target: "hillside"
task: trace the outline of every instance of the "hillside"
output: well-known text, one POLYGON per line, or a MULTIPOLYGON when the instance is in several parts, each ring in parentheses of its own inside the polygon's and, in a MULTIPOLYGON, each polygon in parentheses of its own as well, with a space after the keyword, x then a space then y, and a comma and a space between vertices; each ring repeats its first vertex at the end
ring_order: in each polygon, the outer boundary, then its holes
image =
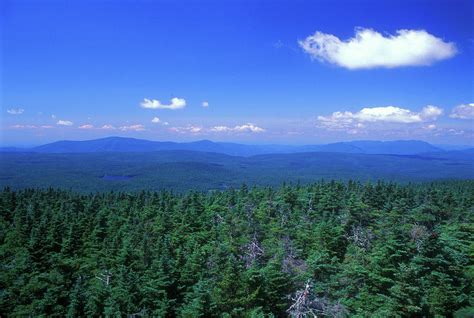
POLYGON ((302 186, 284 186, 277 189, 241 187, 221 192, 174 194, 169 191, 159 192, 88 194, 54 190, 0 191, 0 253, 2 260, 0 304, 0 316, 11 317, 289 317, 303 317, 294 300, 304 293, 307 300, 302 309, 311 309, 321 317, 454 317, 472 317, 470 298, 472 291, 472 214, 474 202, 472 181, 417 185, 340 183, 332 181, 302 186))
POLYGON ((181 191, 194 189, 199 190, 225 189, 231 187, 239 187, 243 182, 250 185, 277 186, 284 182, 299 182, 306 183, 321 179, 358 180, 363 181, 379 179, 404 182, 413 182, 443 179, 465 179, 474 178, 474 156, 460 152, 450 152, 425 155, 381 155, 315 152, 311 153, 270 154, 247 157, 230 156, 224 154, 177 150, 167 151, 134 153, 130 152, 120 153, 113 152, 60 154, 48 153, 3 153, 0 159, 0 186, 9 186, 16 189, 31 187, 58 187, 85 192, 94 191, 125 190, 148 190, 171 189, 181 191))

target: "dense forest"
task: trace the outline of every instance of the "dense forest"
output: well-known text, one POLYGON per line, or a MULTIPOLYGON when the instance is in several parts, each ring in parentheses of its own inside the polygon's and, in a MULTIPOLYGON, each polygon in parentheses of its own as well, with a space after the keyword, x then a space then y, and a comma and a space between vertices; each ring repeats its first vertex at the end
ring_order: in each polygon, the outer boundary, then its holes
POLYGON ((6 188, 0 194, 0 259, 0 316, 17 317, 29 316, 184 317, 321 317, 472 317, 473 309, 474 247, 474 181, 465 181, 399 185, 394 183, 320 182, 308 185, 284 185, 278 188, 243 187, 223 191, 174 193, 168 191, 152 192, 82 194, 56 189, 28 189, 16 191, 6 188))

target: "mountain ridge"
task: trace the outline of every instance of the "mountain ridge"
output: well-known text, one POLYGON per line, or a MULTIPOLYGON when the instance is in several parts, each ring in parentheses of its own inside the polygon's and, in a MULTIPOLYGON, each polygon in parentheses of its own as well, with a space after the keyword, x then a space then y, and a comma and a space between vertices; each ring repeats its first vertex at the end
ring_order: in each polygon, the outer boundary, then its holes
POLYGON ((253 145, 228 142, 216 142, 208 140, 201 140, 189 142, 155 141, 135 138, 111 136, 97 139, 77 141, 71 140, 62 140, 30 148, 22 148, 8 147, 0 148, 1 152, 24 152, 47 153, 82 153, 105 152, 144 152, 178 150, 185 150, 205 152, 213 152, 237 156, 249 156, 265 154, 316 152, 379 154, 414 155, 424 153, 445 152, 445 150, 423 141, 417 140, 401 140, 387 141, 361 140, 320 144, 295 146, 291 145, 253 145))

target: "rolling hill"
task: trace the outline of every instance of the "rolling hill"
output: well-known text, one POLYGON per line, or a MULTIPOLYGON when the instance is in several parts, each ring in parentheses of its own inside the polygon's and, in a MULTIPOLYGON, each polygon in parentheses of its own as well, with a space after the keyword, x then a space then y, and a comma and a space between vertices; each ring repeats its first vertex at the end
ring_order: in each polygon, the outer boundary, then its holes
POLYGON ((421 155, 383 155, 352 153, 313 152, 284 154, 266 154, 247 157, 197 151, 172 150, 171 151, 137 152, 48 153, 3 153, 0 159, 0 187, 8 186, 15 189, 35 187, 56 187, 84 192, 117 190, 130 191, 168 189, 177 191, 194 190, 220 190, 232 187, 239 187, 243 182, 250 185, 277 186, 284 182, 297 183, 308 183, 323 179, 358 180, 362 182, 378 179, 403 182, 417 182, 444 179, 474 179, 474 156, 468 152, 450 152, 421 155))

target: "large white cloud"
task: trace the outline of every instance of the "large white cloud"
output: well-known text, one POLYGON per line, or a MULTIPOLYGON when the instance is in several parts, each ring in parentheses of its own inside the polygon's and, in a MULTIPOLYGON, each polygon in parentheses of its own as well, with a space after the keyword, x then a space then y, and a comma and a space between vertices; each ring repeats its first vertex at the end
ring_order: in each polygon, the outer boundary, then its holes
POLYGON ((8 109, 7 112, 8 113, 12 115, 21 115, 24 111, 24 109, 20 108, 10 108, 12 109, 8 109))
POLYGON ((365 123, 373 123, 377 122, 388 123, 400 123, 404 124, 425 122, 434 120, 444 112, 441 108, 431 105, 427 105, 419 112, 415 112, 408 109, 392 106, 375 107, 369 108, 364 108, 357 112, 351 112, 347 111, 343 112, 338 111, 333 113, 329 116, 318 116, 318 120, 323 127, 336 129, 351 128, 363 128, 365 123))
POLYGON ((73 122, 68 120, 58 120, 56 124, 62 126, 72 126, 73 124, 73 122))
POLYGON ((185 99, 181 98, 174 97, 173 99, 172 97, 170 104, 162 104, 159 100, 153 99, 149 99, 145 98, 141 103, 141 107, 149 109, 168 109, 172 110, 184 108, 186 106, 186 102, 185 99))
POLYGON ((216 126, 210 129, 211 131, 216 132, 249 132, 258 133, 263 132, 266 130, 262 128, 255 125, 251 123, 246 123, 248 124, 238 125, 233 127, 223 126, 216 126))
POLYGON ((396 35, 384 35, 372 29, 360 28, 355 28, 355 37, 345 40, 341 40, 337 36, 317 31, 315 34, 308 36, 305 40, 299 41, 299 45, 314 59, 326 62, 350 69, 391 68, 407 66, 419 66, 430 65, 437 61, 447 59, 455 55, 457 51, 455 44, 451 42, 446 42, 423 30, 408 30, 404 29, 396 31, 396 35))
POLYGON ((451 112, 450 116, 451 118, 466 119, 474 119, 474 103, 470 103, 468 104, 462 104, 455 107, 451 112))

